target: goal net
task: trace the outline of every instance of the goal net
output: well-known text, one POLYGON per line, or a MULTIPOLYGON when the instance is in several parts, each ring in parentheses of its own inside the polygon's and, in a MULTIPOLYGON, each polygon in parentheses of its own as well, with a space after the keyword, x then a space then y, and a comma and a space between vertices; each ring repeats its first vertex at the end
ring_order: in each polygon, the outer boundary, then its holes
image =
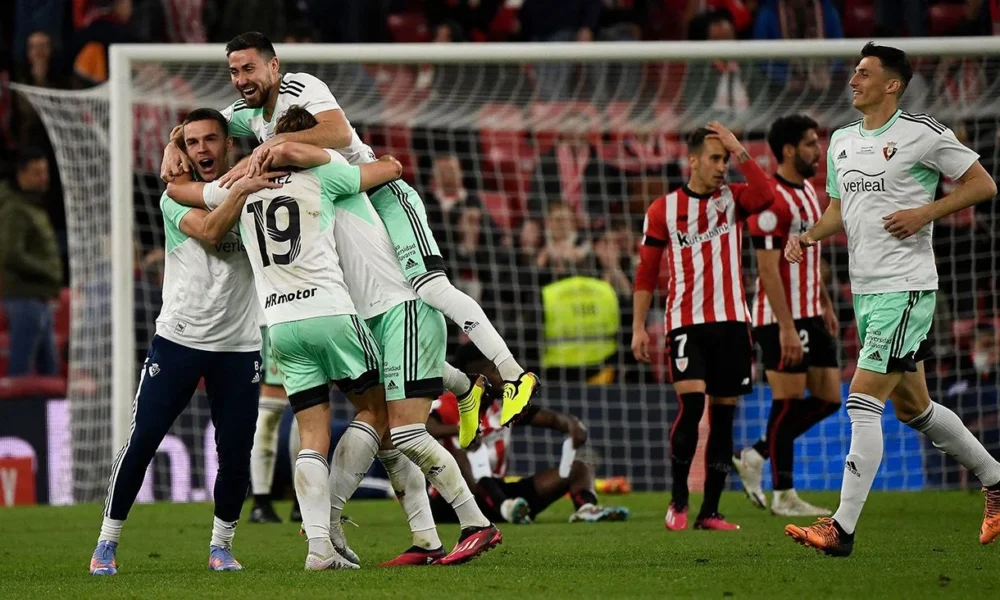
MULTIPOLYGON (((480 302, 521 362, 544 375, 541 406, 578 415, 590 429, 582 457, 596 465, 598 477, 627 476, 635 489, 660 490, 669 486, 668 434, 677 401, 664 381, 662 297, 656 296, 648 327, 658 348, 652 366, 640 366, 630 357, 631 287, 643 214, 650 201, 687 181, 684 133, 715 118, 731 127, 766 170, 776 167, 763 135, 777 116, 800 111, 820 122, 824 144, 832 130, 855 119, 847 84, 861 41, 796 43, 535 45, 279 46, 283 73, 309 72, 328 84, 352 123, 378 154, 394 154, 404 166, 404 178, 422 193, 454 283, 480 302), (559 352, 567 333, 562 309, 578 316, 578 330, 568 336, 587 351, 559 352)), ((164 242, 158 199, 164 187, 158 177, 161 151, 172 127, 194 106, 224 107, 236 99, 221 46, 117 47, 111 84, 80 93, 18 88, 37 108, 51 136, 66 192, 73 292, 70 385, 72 447, 72 499, 83 502, 103 499, 111 456, 127 430, 135 378, 159 308, 164 242)), ((1000 215, 992 202, 936 223, 934 240, 942 282, 934 330, 935 358, 927 364, 933 398, 952 407, 993 452, 1000 450, 997 429, 997 285, 1000 215)), ((997 171, 1000 40, 969 38, 897 41, 912 53, 917 73, 904 98, 904 109, 933 115, 979 153, 988 171, 997 171)), ((200 392, 162 447, 141 498, 204 499, 215 475, 213 438, 206 400, 200 392)), ((887 413, 884 424, 886 453, 875 488, 898 490, 964 486, 968 475, 887 413)), ((800 489, 839 488, 851 428, 843 410, 797 441, 796 485, 800 489)), ((840 318, 840 350, 845 383, 855 368, 858 339, 851 308, 845 239, 825 244, 832 295, 840 318)), ((514 430, 510 472, 524 476, 558 464, 563 435, 527 427, 514 430)), ((758 364, 756 391, 741 401, 734 434, 737 446, 755 442, 765 428, 771 398, 758 364)), ((746 289, 753 294, 754 260, 748 239, 745 245, 746 289)), ((466 340, 457 326, 450 327, 449 356, 466 340)), ((825 159, 814 182, 825 205, 825 159)), ((347 403, 338 402, 337 416, 349 419, 347 403)), ((954 183, 941 181, 942 194, 954 183)))

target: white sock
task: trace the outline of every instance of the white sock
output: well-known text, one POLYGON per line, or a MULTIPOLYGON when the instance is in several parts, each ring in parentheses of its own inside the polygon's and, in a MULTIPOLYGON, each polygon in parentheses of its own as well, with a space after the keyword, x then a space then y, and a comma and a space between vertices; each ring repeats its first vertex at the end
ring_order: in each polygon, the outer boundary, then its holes
POLYGON ((391 429, 391 438, 394 446, 415 463, 455 511, 462 528, 473 527, 484 527, 491 524, 480 510, 453 456, 428 433, 424 424, 412 424, 391 429))
POLYGON ((905 424, 928 436, 936 448, 955 459, 966 468, 974 473, 985 488, 1000 483, 1000 465, 966 427, 958 416, 948 408, 932 401, 929 406, 923 413, 905 424))
POLYGON ((119 542, 121 531, 125 520, 116 520, 108 517, 104 517, 98 542, 105 541, 110 541, 117 544, 119 542))
POLYGON ((303 528, 309 541, 310 551, 314 551, 323 556, 329 555, 324 551, 333 547, 329 539, 329 516, 330 512, 329 468, 326 458, 314 450, 304 449, 299 452, 295 465, 294 484, 302 515, 303 528))
POLYGON ((443 547, 433 518, 426 487, 426 480, 418 467, 398 450, 394 449, 379 451, 378 457, 388 473, 392 487, 407 517, 413 541, 413 545, 428 550, 433 550, 443 547))
POLYGON ((330 500, 331 506, 329 522, 339 524, 345 503, 357 489, 372 463, 380 445, 379 435, 371 425, 357 420, 351 422, 335 448, 329 476, 330 500))
POLYGON ((231 548, 238 521, 227 522, 215 517, 213 524, 213 529, 211 541, 211 546, 217 546, 227 548, 231 548))
POLYGON ((284 399, 261 396, 258 406, 258 415, 251 454, 250 463, 252 486, 253 495, 267 495, 271 492, 278 441, 278 433, 282 415, 288 404, 284 399))
POLYGON ((472 388, 472 383, 467 375, 453 366, 449 363, 445 361, 444 365, 443 382, 446 389, 452 392, 455 396, 460 397, 468 392, 472 388))
POLYGON ((524 371, 513 358, 512 354, 503 339, 492 324, 479 304, 472 298, 454 286, 446 276, 439 276, 425 282, 416 290, 421 300, 442 313, 461 327, 463 331, 488 360, 492 361, 497 366, 503 380, 516 380, 524 371))
POLYGON ((883 434, 881 422, 884 404, 874 397, 864 394, 851 393, 848 398, 846 404, 852 427, 850 450, 846 459, 839 507, 833 517, 847 533, 853 533, 883 456, 883 434))

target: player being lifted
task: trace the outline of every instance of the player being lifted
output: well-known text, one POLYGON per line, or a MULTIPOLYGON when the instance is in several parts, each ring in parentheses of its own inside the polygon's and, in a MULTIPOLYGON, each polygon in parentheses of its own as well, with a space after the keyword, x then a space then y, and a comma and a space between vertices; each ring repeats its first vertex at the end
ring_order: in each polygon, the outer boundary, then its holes
POLYGON ((899 99, 912 77, 912 67, 904 51, 871 43, 864 47, 851 82, 853 105, 864 117, 833 132, 828 151, 827 191, 832 201, 818 222, 801 235, 790 235, 784 252, 790 263, 802 262, 805 250, 840 231, 847 230, 854 308, 862 347, 846 404, 852 427, 851 445, 846 459, 839 507, 833 516, 806 527, 787 525, 786 533, 800 543, 834 556, 847 556, 852 552, 857 522, 883 456, 882 416, 886 401, 891 396, 897 419, 927 436, 935 446, 974 473, 985 487, 986 507, 979 540, 986 545, 1000 536, 1000 467, 953 411, 930 400, 922 362, 927 356, 938 281, 932 244, 933 221, 996 196, 997 187, 974 153, 959 142, 952 131, 927 115, 914 115, 898 109, 899 99), (953 192, 935 202, 935 192, 941 175, 960 182, 953 192))
POLYGON ((755 249, 759 274, 752 309, 754 336, 762 351, 767 380, 772 389, 773 399, 765 437, 735 455, 732 461, 740 475, 747 497, 760 508, 767 508, 767 499, 761 488, 762 464, 770 457, 774 496, 770 507, 773 514, 787 516, 827 516, 831 511, 808 504, 798 497, 793 484, 794 440, 824 418, 837 412, 840 405, 840 378, 836 348, 837 320, 821 274, 821 256, 819 243, 808 249, 801 264, 793 265, 783 260, 782 250, 789 235, 803 232, 820 218, 821 208, 809 178, 815 176, 821 155, 816 122, 804 114, 781 117, 772 124, 766 140, 779 164, 774 176, 775 200, 769 209, 750 217, 748 227, 755 249), (805 397, 807 387, 811 396, 805 397))
POLYGON ((704 503, 694 525, 697 529, 724 530, 739 529, 718 513, 719 501, 731 466, 733 447, 733 419, 738 396, 751 392, 752 346, 749 327, 750 317, 742 281, 741 255, 742 221, 772 205, 774 185, 734 135, 720 123, 713 122, 692 132, 687 140, 691 178, 685 186, 654 201, 646 214, 640 260, 635 279, 632 350, 638 361, 649 362, 649 339, 646 322, 664 251, 667 259, 666 325, 670 375, 680 406, 670 434, 671 467, 673 480, 672 497, 664 522, 669 531, 688 528, 688 477, 698 441, 698 427, 708 397, 711 428, 707 443, 704 503), (730 154, 735 154, 747 183, 725 183, 730 154))
MULTIPOLYGON (((353 165, 375 162, 374 151, 362 142, 327 86, 317 78, 307 73, 280 74, 280 64, 270 40, 261 33, 249 32, 233 38, 226 47, 232 83, 242 98, 223 111, 230 123, 229 134, 236 136, 255 136, 261 143, 250 158, 227 179, 233 179, 248 171, 254 175, 261 167, 261 158, 268 149, 286 142, 299 142, 323 148, 334 148, 353 165), (320 125, 307 131, 274 135, 274 124, 292 104, 302 106, 316 117, 320 125)), ((402 270, 421 299, 461 326, 466 335, 494 362, 504 378, 503 424, 510 424, 526 409, 539 383, 535 375, 522 369, 480 306, 470 297, 453 286, 446 275, 441 255, 428 223, 422 199, 404 180, 398 179, 370 190, 370 199, 391 236, 402 270)), ((478 407, 473 396, 465 394, 460 400, 462 415, 461 442, 464 448, 474 439, 478 424, 478 407)), ((164 179, 170 179, 186 168, 186 160, 176 147, 164 155, 164 179)))
MULTIPOLYGON (((231 544, 250 480, 250 458, 259 389, 261 337, 256 320, 255 297, 246 249, 222 215, 179 205, 165 193, 159 201, 164 220, 166 251, 162 309, 156 320, 156 333, 145 360, 134 402, 131 434, 113 463, 99 541, 91 559, 90 572, 95 575, 117 574, 116 553, 121 529, 136 498, 149 465, 169 428, 187 405, 203 377, 216 429, 219 469, 214 488, 215 516, 210 547, 209 568, 216 571, 242 569, 232 554, 231 544)), ((202 181, 213 181, 228 171, 228 154, 233 142, 226 132, 227 122, 217 110, 196 110, 190 113, 179 130, 188 157, 202 181)), ((242 179, 236 188, 243 194, 278 185, 267 182, 264 176, 242 179)))

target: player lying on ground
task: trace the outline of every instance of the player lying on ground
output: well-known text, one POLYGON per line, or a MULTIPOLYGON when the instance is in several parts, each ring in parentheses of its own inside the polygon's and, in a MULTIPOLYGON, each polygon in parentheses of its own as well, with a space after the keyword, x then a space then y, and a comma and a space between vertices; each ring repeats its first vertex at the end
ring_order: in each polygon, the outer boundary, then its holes
POLYGON ((698 441, 698 428, 708 397, 711 428, 707 444, 704 500, 694 527, 698 529, 729 530, 739 529, 718 513, 719 502, 731 465, 733 449, 733 420, 738 396, 751 392, 752 348, 749 326, 750 318, 743 287, 741 257, 742 221, 772 205, 774 185, 728 128, 714 122, 691 133, 687 141, 691 176, 687 185, 654 201, 648 210, 635 282, 632 350, 638 361, 649 362, 649 337, 645 327, 653 293, 660 276, 660 263, 665 251, 667 257, 666 324, 670 377, 680 406, 670 433, 671 470, 673 479, 672 496, 664 521, 668 530, 687 529, 688 478, 698 441), (747 183, 725 183, 730 154, 735 154, 747 183))
POLYGON ((747 497, 760 508, 767 508, 767 499, 761 485, 763 463, 770 457, 774 494, 771 513, 784 516, 828 516, 829 510, 811 505, 799 498, 794 488, 794 440, 818 422, 837 412, 840 405, 840 384, 836 340, 838 324, 821 272, 820 244, 808 248, 801 263, 792 265, 783 259, 782 250, 789 235, 803 232, 820 218, 821 210, 815 191, 809 179, 815 175, 822 152, 819 145, 816 122, 806 115, 792 115, 776 119, 766 137, 779 166, 774 176, 775 198, 771 208, 748 218, 748 229, 755 248, 759 274, 752 309, 755 338, 762 351, 767 380, 772 390, 772 404, 765 437, 734 455, 733 463, 740 475, 747 497), (811 396, 805 397, 807 387, 811 396))
MULTIPOLYGON (((166 251, 162 309, 157 318, 157 329, 141 373, 134 403, 130 436, 113 463, 99 541, 89 566, 92 575, 116 575, 116 553, 121 529, 140 490, 149 465, 165 435, 204 378, 216 434, 219 467, 214 489, 215 515, 210 546, 209 568, 213 570, 241 570, 232 553, 232 541, 250 480, 249 462, 257 410, 261 342, 251 272, 245 249, 224 216, 179 205, 165 193, 159 203, 164 216, 166 251)), ((226 121, 217 111, 196 110, 189 114, 180 130, 186 153, 202 181, 212 181, 227 172, 232 141, 226 133, 226 121)), ((235 188, 242 194, 278 185, 267 182, 265 176, 242 179, 235 188)))
MULTIPOLYGON (((243 98, 223 111, 229 121, 229 133, 234 136, 254 136, 261 143, 249 158, 240 163, 226 181, 248 172, 254 174, 260 171, 267 151, 286 142, 300 142, 318 147, 336 149, 352 166, 376 161, 373 150, 362 142, 326 84, 307 73, 281 74, 279 60, 269 39, 261 33, 249 32, 232 39, 226 46, 232 83, 243 98), (291 105, 302 106, 317 118, 318 126, 307 131, 276 134, 274 125, 291 105)), ((509 424, 526 409, 539 383, 535 374, 525 372, 513 357, 506 344, 476 301, 452 285, 445 272, 443 260, 428 223, 422 199, 404 180, 398 179, 370 190, 370 200, 391 236, 400 267, 423 302, 436 309, 461 326, 466 335, 492 360, 504 377, 503 423, 509 424)), ((164 156, 162 176, 168 181, 188 169, 188 161, 176 146, 171 146, 164 156)), ((475 436, 479 410, 470 398, 462 407, 463 419, 461 442, 465 447, 475 436)))
MULTIPOLYGON (((589 522, 627 520, 630 514, 626 507, 600 507, 594 486, 594 471, 590 465, 575 458, 576 450, 587 441, 587 430, 576 417, 533 406, 518 424, 535 426, 555 430, 567 436, 560 468, 549 468, 515 482, 506 482, 511 429, 500 426, 500 405, 490 397, 484 402, 480 429, 481 437, 467 450, 462 450, 456 442, 459 420, 458 402, 452 394, 446 394, 436 401, 428 423, 428 431, 454 455, 466 480, 474 491, 479 506, 489 518, 514 523, 530 523, 543 511, 568 493, 576 510, 569 520, 589 522)), ((456 366, 465 371, 483 373, 493 384, 502 385, 502 379, 494 367, 475 346, 468 344, 459 350, 456 366)), ((430 502, 437 522, 455 522, 456 514, 435 490, 430 502)))
POLYGON ((818 222, 801 235, 790 235, 784 252, 790 263, 801 263, 806 249, 846 229, 855 315, 862 347, 846 404, 852 427, 850 450, 846 458, 840 504, 832 519, 822 519, 810 527, 786 526, 786 533, 798 542, 838 557, 852 553, 857 522, 883 456, 882 417, 886 400, 891 397, 897 419, 927 436, 934 445, 974 473, 984 486, 986 506, 979 539, 985 545, 1000 537, 1000 466, 954 412, 930 399, 922 362, 929 354, 928 334, 932 323, 938 280, 932 246, 933 221, 996 196, 997 185, 978 161, 979 156, 959 142, 952 131, 927 115, 914 115, 898 109, 899 100, 914 72, 904 51, 868 43, 850 81, 854 106, 864 117, 833 132, 829 146, 827 188, 831 203, 818 222), (941 175, 960 182, 951 193, 935 202, 935 192, 941 175))

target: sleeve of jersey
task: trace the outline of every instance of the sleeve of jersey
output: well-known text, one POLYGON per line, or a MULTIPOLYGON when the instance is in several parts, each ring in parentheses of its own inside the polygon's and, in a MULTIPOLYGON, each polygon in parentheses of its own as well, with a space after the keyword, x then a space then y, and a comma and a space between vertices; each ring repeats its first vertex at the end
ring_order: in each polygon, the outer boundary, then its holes
POLYGON ((223 188, 216 182, 211 182, 204 185, 202 193, 205 205, 208 210, 213 210, 222 204, 229 194, 229 190, 223 188))
POLYGON ((834 159, 834 145, 831 140, 830 148, 828 148, 827 155, 827 173, 826 190, 829 197, 839 200, 841 197, 838 184, 838 177, 834 159))
POLYGON ((774 184, 753 157, 740 163, 739 166, 746 180, 745 184, 734 184, 730 186, 737 204, 745 214, 756 214, 771 206, 774 200, 774 184))
POLYGON ((953 180, 957 180, 981 157, 977 153, 959 142, 951 129, 946 129, 943 133, 935 137, 931 145, 920 160, 921 164, 937 171, 953 180))
POLYGON ((293 86, 295 81, 304 86, 295 102, 314 115, 331 110, 340 110, 341 107, 331 92, 329 86, 314 76, 306 73, 299 73, 289 77, 289 81, 286 85, 293 86))
POLYGON ((235 109, 237 104, 233 103, 221 112, 226 119, 228 124, 228 135, 236 137, 241 137, 252 136, 253 132, 249 125, 249 109, 244 108, 240 110, 235 109))
POLYGON ((634 291, 654 291, 657 285, 662 255, 667 243, 666 215, 665 198, 660 198, 653 203, 648 210, 644 221, 642 242, 640 248, 640 259, 636 269, 636 274, 634 282, 634 291))
POLYGON ((360 192, 361 175, 360 166, 353 166, 339 162, 333 161, 315 168, 316 172, 320 179, 323 191, 332 196, 352 195, 360 192))
POLYGON ((460 423, 459 411, 457 399, 452 392, 446 392, 432 403, 432 412, 436 413, 443 424, 450 425, 455 425, 460 423))
POLYGON ((191 207, 183 206, 172 199, 165 193, 161 195, 160 204, 161 211, 165 220, 173 225, 179 230, 181 221, 186 214, 191 210, 191 207))
POLYGON ((780 203, 776 203, 767 209, 750 217, 747 221, 749 234, 756 250, 775 250, 782 249, 784 245, 784 239, 790 224, 790 216, 787 210, 782 210, 780 203))

